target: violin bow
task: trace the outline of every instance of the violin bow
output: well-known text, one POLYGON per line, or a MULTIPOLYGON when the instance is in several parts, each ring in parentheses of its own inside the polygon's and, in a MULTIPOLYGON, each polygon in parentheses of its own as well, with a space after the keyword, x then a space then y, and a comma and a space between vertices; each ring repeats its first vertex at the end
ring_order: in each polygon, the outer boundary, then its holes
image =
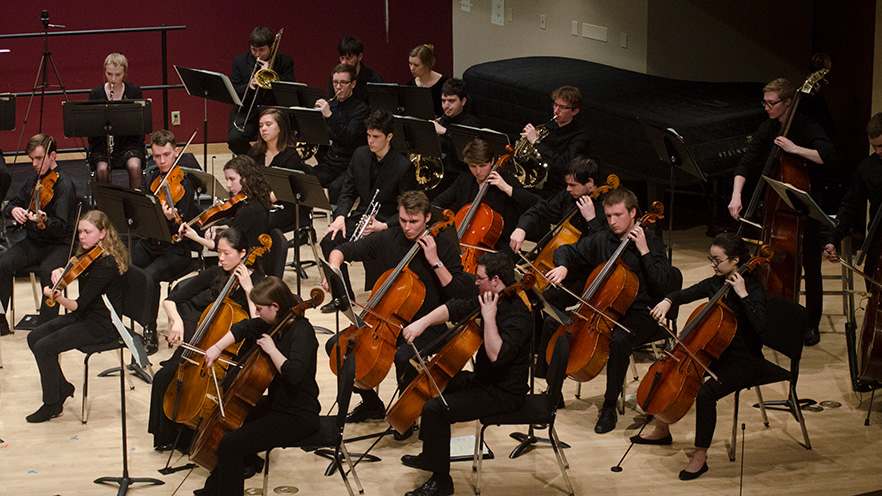
POLYGON ((183 155, 195 137, 199 129, 193 131, 193 133, 184 147, 178 155, 175 161, 167 173, 163 175, 163 177, 158 186, 157 190, 154 194, 158 194, 162 187, 167 182, 167 178, 177 165, 183 155))

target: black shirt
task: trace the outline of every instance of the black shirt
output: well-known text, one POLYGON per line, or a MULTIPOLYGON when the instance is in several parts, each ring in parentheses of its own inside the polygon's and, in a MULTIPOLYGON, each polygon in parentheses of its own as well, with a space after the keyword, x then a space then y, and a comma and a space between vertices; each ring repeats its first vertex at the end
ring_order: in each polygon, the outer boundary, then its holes
POLYGON ((365 122, 370 113, 368 106, 361 99, 350 97, 342 102, 335 100, 330 103, 331 116, 324 120, 331 140, 331 144, 323 161, 331 166, 344 167, 348 164, 355 150, 359 147, 367 144, 365 122))
MULTIPOLYGON (((114 136, 114 150, 136 149, 143 158, 144 152, 145 135, 127 135, 125 136, 114 136)), ((90 157, 97 152, 106 154, 107 150, 107 139, 105 136, 88 138, 90 153, 90 157)), ((143 98, 141 89, 138 85, 128 82, 124 82, 124 87, 122 99, 126 100, 139 99, 143 98)), ((104 88, 104 84, 92 89, 89 94, 89 101, 108 101, 107 95, 104 88)))
MULTIPOLYGON (((529 390, 528 379, 530 363, 530 339, 532 335, 531 312, 518 295, 499 297, 497 305, 496 322, 502 345, 495 362, 491 361, 483 344, 479 349, 475 361, 475 371, 479 381, 483 384, 498 388, 512 395, 526 395, 529 390)), ((456 323, 478 311, 478 319, 482 319, 480 312, 480 304, 477 296, 472 298, 452 300, 446 303, 449 314, 450 321, 456 323)))
POLYGON ((107 255, 96 260, 77 278, 79 286, 79 295, 76 300, 77 308, 73 313, 78 319, 89 321, 90 325, 98 326, 96 330, 90 327, 90 331, 99 331, 103 334, 116 334, 111 320, 110 313, 105 304, 101 295, 106 294, 117 314, 122 315, 123 288, 121 275, 116 262, 113 256, 107 255))
MULTIPOLYGON (((270 167, 274 167, 292 170, 298 170, 310 174, 314 174, 312 167, 303 163, 297 150, 294 146, 289 146, 274 156, 269 165, 270 167)), ((259 166, 265 166, 266 154, 258 154, 254 147, 249 152, 249 156, 251 156, 259 166)))
MULTIPOLYGON (((250 51, 234 57, 229 79, 240 98, 244 98, 242 103, 247 111, 255 94, 257 94, 257 100, 254 105, 255 109, 261 105, 275 105, 276 102, 272 91, 261 88, 257 92, 249 87, 250 79, 255 66, 256 59, 250 51)), ((293 68, 293 60, 288 56, 277 53, 273 69, 279 76, 279 80, 292 82, 296 81, 293 68)), ((252 117, 255 121, 259 115, 259 111, 252 113, 252 117)), ((235 114, 239 112, 238 107, 234 106, 231 113, 235 114)))
POLYGON ((568 191, 563 190, 536 203, 525 212, 518 220, 517 227, 523 229, 527 234, 528 239, 538 240, 550 230, 551 225, 557 224, 564 220, 565 216, 576 209, 570 220, 571 225, 581 232, 581 237, 584 237, 603 228, 607 223, 603 208, 600 201, 596 199, 592 199, 595 209, 595 217, 589 223, 578 210, 576 200, 568 191))
POLYGON ((351 215, 359 216, 365 213, 377 188, 379 192, 377 199, 381 206, 376 217, 379 221, 391 224, 398 217, 397 196, 409 190, 416 189, 416 180, 412 164, 402 154, 390 149, 380 161, 367 145, 356 149, 345 174, 343 183, 333 216, 348 215, 352 209, 356 199, 360 199, 359 206, 351 215))
POLYGON ((543 191, 556 191, 566 189, 564 171, 570 161, 579 156, 586 156, 590 153, 589 140, 589 132, 583 125, 580 119, 576 118, 564 127, 559 127, 556 122, 547 123, 548 135, 535 146, 536 150, 540 153, 542 160, 548 163, 548 177, 543 187, 543 191))
MULTIPOLYGON (((195 217, 200 213, 197 205, 195 201, 195 188, 188 174, 184 174, 182 181, 182 185, 184 188, 184 193, 182 197, 174 206, 182 220, 186 222, 195 217)), ((140 189, 145 193, 152 194, 151 188, 152 184, 156 179, 160 178, 162 174, 157 165, 152 165, 146 170, 145 180, 142 184, 140 189)), ((182 241, 174 244, 167 242, 159 242, 160 245, 175 249, 179 251, 191 251, 200 249, 196 243, 188 239, 182 241)), ((179 227, 174 219, 167 220, 169 232, 173 235, 178 232, 179 227)))
MULTIPOLYGON (((167 300, 174 302, 183 320, 198 321, 202 313, 219 295, 224 286, 228 281, 231 275, 218 265, 200 271, 196 276, 175 287, 173 291, 168 295, 167 300)), ((237 287, 228 297, 248 313, 248 304, 247 297, 243 289, 237 283, 237 287)), ((251 276, 252 283, 256 283, 263 279, 263 275, 255 271, 251 276)))
POLYGON ((859 225, 864 217, 867 200, 870 205, 870 217, 867 222, 870 223, 882 204, 882 159, 875 152, 861 162, 852 179, 850 187, 840 205, 837 215, 838 225, 828 238, 827 242, 837 246, 852 228, 861 232, 863 227, 859 225))
MULTIPOLYGON (((361 64, 356 77, 357 84, 353 89, 353 95, 365 104, 369 104, 369 97, 367 83, 382 83, 384 82, 377 72, 363 64, 361 64)), ((334 95, 335 91, 333 85, 333 73, 329 75, 328 88, 328 95, 334 95)))
POLYGON ((228 224, 230 228, 234 228, 247 238, 248 247, 251 248, 261 245, 258 239, 261 234, 267 234, 269 231, 268 226, 269 210, 258 200, 249 198, 237 207, 233 217, 228 224))
MULTIPOLYGON (((452 281, 443 287, 435 274, 435 269, 429 265, 421 249, 416 254, 408 266, 426 287, 426 295, 422 305, 415 315, 414 319, 419 318, 453 297, 475 294, 474 278, 462 270, 460 250, 455 232, 452 228, 448 228, 435 238, 439 258, 453 277, 452 281)), ((407 239, 398 223, 385 230, 372 234, 354 242, 345 243, 336 248, 343 253, 345 261, 376 260, 381 272, 396 267, 415 243, 407 239)))
MULTIPOLYGON (((46 213, 47 219, 44 223, 45 229, 40 230, 35 222, 28 220, 25 225, 27 237, 40 244, 55 244, 68 245, 74 232, 76 204, 75 184, 68 178, 56 170, 58 177, 53 188, 53 198, 45 205, 41 205, 40 210, 46 213)), ((11 218, 11 211, 16 207, 28 209, 31 199, 36 177, 26 181, 17 195, 9 201, 4 210, 6 216, 11 218)))

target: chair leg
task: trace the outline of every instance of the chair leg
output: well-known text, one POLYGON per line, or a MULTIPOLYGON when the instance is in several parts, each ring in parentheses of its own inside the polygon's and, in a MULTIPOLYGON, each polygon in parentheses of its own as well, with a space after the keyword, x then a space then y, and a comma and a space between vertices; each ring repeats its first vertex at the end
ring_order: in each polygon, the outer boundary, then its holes
POLYGON ((480 420, 476 420, 475 424, 476 428, 475 437, 475 446, 474 451, 472 469, 474 473, 477 469, 477 462, 480 451, 482 447, 480 444, 480 437, 481 427, 480 420))
POLYGON ((577 382, 577 390, 575 396, 578 399, 582 398, 581 397, 581 388, 582 384, 581 382, 577 382))
POLYGON ((790 399, 792 407, 792 412, 799 423, 804 437, 805 444, 805 448, 809 450, 812 449, 803 414, 801 410, 798 398, 796 392, 795 384, 791 382, 790 385, 790 399))
POLYGON ((736 453, 737 432, 738 418, 739 403, 740 395, 740 389, 734 393, 734 411, 732 431, 731 440, 728 452, 730 462, 734 462, 736 453))
MULTIPOLYGON (((347 463, 350 472, 356 484, 359 494, 364 494, 364 490, 356 471, 350 455, 345 445, 346 444, 341 441, 339 449, 347 463)), ((342 466, 337 468, 344 477, 343 478, 350 496, 354 496, 352 490, 350 483, 346 477, 342 466)))
POLYGON ((567 487, 569 496, 573 496, 574 492, 567 471, 568 467, 568 463, 567 463, 558 439, 556 431, 552 426, 549 426, 549 436, 552 441, 552 447, 559 465, 560 470, 567 487))
POLYGON ((633 380, 638 382, 639 378, 639 377, 636 366, 636 361, 634 357, 633 352, 630 357, 630 366, 632 374, 633 380))
POLYGON ((39 313, 40 307, 40 292, 37 285, 35 275, 32 271, 29 275, 30 275, 30 280, 35 304, 35 308, 38 314, 39 313))
POLYGON ((262 494, 268 494, 268 478, 270 463, 270 455, 273 449, 272 447, 265 452, 265 460, 263 477, 262 486, 262 494))
POLYGON ((84 426, 87 422, 87 414, 86 407, 88 395, 89 373, 89 360, 92 354, 86 354, 84 360, 84 376, 82 398, 82 406, 81 413, 82 423, 84 426))
POLYGON ((484 432, 487 426, 485 424, 480 430, 478 441, 478 445, 480 448, 477 454, 477 458, 478 462, 477 467, 477 473, 475 489, 475 494, 476 496, 480 495, 481 485, 482 466, 483 458, 483 442, 484 432))
POLYGON ((557 435, 556 429, 552 429, 552 432, 550 432, 550 436, 553 435, 554 441, 560 449, 560 455, 566 469, 570 468, 565 452, 563 443, 561 443, 557 435))
POLYGON ((770 426, 767 414, 761 391, 760 386, 756 386, 755 389, 756 394, 764 425, 767 429, 770 426))

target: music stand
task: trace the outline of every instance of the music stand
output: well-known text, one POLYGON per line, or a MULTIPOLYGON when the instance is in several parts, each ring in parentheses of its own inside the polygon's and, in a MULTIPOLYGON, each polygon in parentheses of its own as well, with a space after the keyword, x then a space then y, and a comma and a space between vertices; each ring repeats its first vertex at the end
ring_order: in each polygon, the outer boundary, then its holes
POLYGON ((511 143, 508 135, 494 130, 457 124, 450 124, 446 127, 452 140, 457 153, 457 157, 460 162, 464 161, 463 153, 464 147, 478 137, 488 142, 496 158, 506 153, 506 147, 511 143))
POLYGON ((435 157, 440 158, 442 154, 440 143, 433 122, 409 116, 394 115, 393 124, 393 137, 390 143, 394 149, 406 154, 413 153, 428 157, 435 157))
POLYGON ((669 238, 668 249, 668 259, 672 262, 673 238, 673 220, 675 185, 675 170, 681 170, 699 179, 700 183, 704 189, 703 183, 707 181, 706 177, 687 147, 683 138, 676 130, 659 123, 637 118, 642 126, 647 137, 655 150, 659 160, 670 167, 670 178, 671 200, 667 209, 669 238))
POLYGON ((322 146, 330 145, 330 136, 328 133, 324 118, 320 110, 311 108, 299 107, 269 107, 261 106, 260 109, 269 108, 274 108, 288 115, 291 122, 292 129, 296 130, 296 141, 322 146))
POLYGON ((0 131, 10 131, 15 129, 15 116, 16 106, 15 104, 16 100, 14 94, 0 94, 0 131))
POLYGON ((209 71, 187 68, 175 65, 174 67, 189 95, 204 98, 204 119, 203 123, 204 131, 204 154, 203 167, 207 169, 208 118, 207 103, 209 99, 223 103, 241 106, 242 102, 229 79, 225 74, 209 71))
POLYGON ((128 244, 131 253, 132 232, 144 237, 168 242, 172 242, 172 234, 169 230, 167 221, 158 198, 140 191, 109 184, 91 182, 92 195, 98 208, 106 213, 111 222, 119 232, 126 231, 128 235, 128 244))
POLYGON ((183 167, 179 166, 183 172, 192 176, 204 187, 203 192, 209 192, 212 197, 226 200, 230 198, 229 192, 227 190, 219 181, 216 176, 208 172, 198 169, 183 167))
POLYGON ((285 107, 302 107, 310 109, 314 107, 317 100, 326 98, 325 90, 319 88, 307 86, 306 84, 294 82, 277 81, 272 83, 272 89, 277 105, 285 107))
MULTIPOLYGON (((85 137, 90 138, 137 135, 143 137, 153 131, 152 124, 152 101, 148 99, 137 99, 135 100, 107 101, 86 101, 62 102, 63 120, 64 133, 65 137, 85 137)), ((108 148, 108 162, 112 159, 108 148)))
POLYGON ((401 86, 390 83, 378 83, 368 82, 366 85, 372 110, 380 108, 384 109, 395 115, 404 115, 429 120, 436 118, 433 99, 430 88, 411 86, 401 86))
MULTIPOLYGON (((120 373, 120 379, 121 421, 122 443, 123 472, 121 477, 101 477, 92 481, 97 484, 107 484, 114 483, 119 485, 118 496, 124 496, 127 492, 130 485, 137 483, 146 483, 152 485, 163 485, 164 481, 153 478, 136 478, 130 477, 128 472, 127 441, 126 396, 124 374, 120 373)), ((101 295, 105 305, 109 310, 111 315, 111 320, 139 367, 145 367, 149 365, 146 354, 136 346, 131 335, 122 323, 106 295, 101 295)), ((122 347, 119 351, 120 363, 120 370, 125 370, 122 347)))
POLYGON ((806 192, 786 183, 772 179, 766 176, 761 177, 775 190, 786 204, 801 215, 806 215, 824 224, 831 229, 837 227, 838 221, 828 216, 811 196, 806 192))

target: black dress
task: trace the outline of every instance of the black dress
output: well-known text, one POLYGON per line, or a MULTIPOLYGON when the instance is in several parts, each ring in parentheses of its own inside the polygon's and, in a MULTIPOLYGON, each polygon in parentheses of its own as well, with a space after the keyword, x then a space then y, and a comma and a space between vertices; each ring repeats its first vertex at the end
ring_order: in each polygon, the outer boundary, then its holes
MULTIPOLYGON (((109 163, 112 169, 121 169, 126 167, 126 162, 131 158, 138 158, 141 162, 143 168, 145 161, 145 137, 141 135, 113 136, 113 150, 109 163)), ((89 165, 94 169, 98 162, 108 162, 107 137, 89 137, 89 165)), ((123 100, 139 99, 143 98, 141 88, 134 83, 124 82, 123 100)), ((103 84, 90 90, 89 101, 108 101, 103 84)))

